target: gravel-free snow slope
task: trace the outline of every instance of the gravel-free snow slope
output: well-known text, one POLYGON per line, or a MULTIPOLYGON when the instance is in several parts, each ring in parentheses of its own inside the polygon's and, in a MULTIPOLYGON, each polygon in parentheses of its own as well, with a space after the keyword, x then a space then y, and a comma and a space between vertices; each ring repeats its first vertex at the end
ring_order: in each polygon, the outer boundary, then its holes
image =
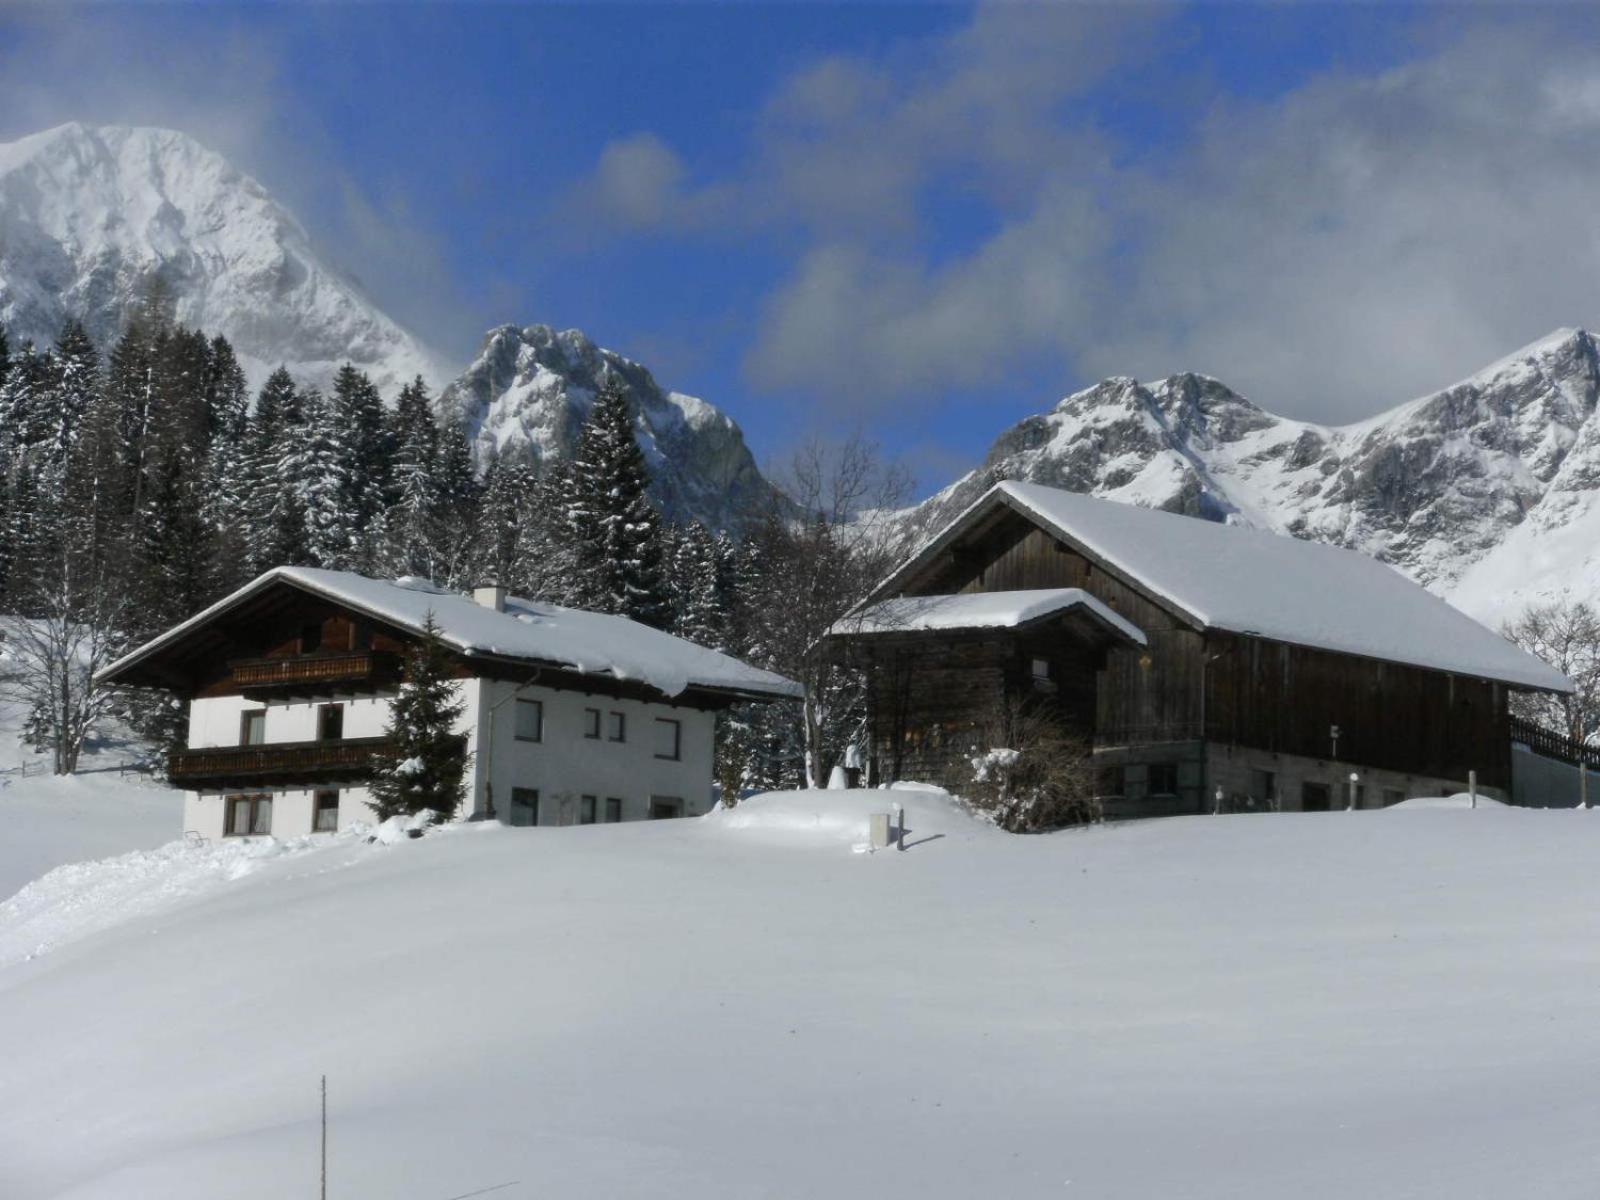
POLYGON ((341 1200, 441 1200, 516 1180, 495 1197, 810 1197, 1419 1198, 1593 1197, 1599 1157, 1600 813, 1489 808, 1175 819, 1032 837, 1002 835, 936 792, 788 794, 699 820, 571 828, 464 827, 384 847, 342 837, 248 859, 237 849, 238 871, 145 854, 45 879, 0 913, 0 945, 23 900, 29 922, 53 921, 42 952, 0 968, 0 1191, 8 1199, 272 1200, 317 1193, 317 1078, 329 1076, 329 1196, 341 1200), (907 804, 910 849, 862 855, 867 811, 907 804), (97 894, 130 916, 107 924, 97 894))

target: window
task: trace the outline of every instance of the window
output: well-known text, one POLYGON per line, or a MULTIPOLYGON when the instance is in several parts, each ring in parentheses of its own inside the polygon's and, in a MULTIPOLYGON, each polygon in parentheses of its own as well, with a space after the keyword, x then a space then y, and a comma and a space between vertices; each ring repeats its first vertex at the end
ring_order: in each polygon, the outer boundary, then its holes
POLYGON ((1389 807, 1402 802, 1407 798, 1404 789, 1386 788, 1382 792, 1382 802, 1384 807, 1389 807))
POLYGON ((317 740, 321 742, 341 740, 344 736, 344 706, 340 704, 328 704, 318 707, 317 740))
POLYGON ((656 718, 655 723, 656 742, 654 756, 658 759, 679 760, 681 756, 681 721, 674 719, 656 718))
POLYGON ((612 797, 605 800, 605 819, 607 823, 616 823, 622 820, 622 799, 612 797))
POLYGON ((625 713, 613 711, 609 713, 608 726, 608 740, 614 742, 624 742, 626 738, 625 713))
POLYGON ((316 792, 314 798, 314 809, 313 832, 332 832, 338 830, 339 804, 339 792, 335 790, 322 790, 316 792))
POLYGON ((351 628, 351 650, 367 650, 372 648, 372 627, 364 621, 354 623, 351 628))
POLYGON ((597 797, 590 795, 583 795, 580 799, 579 823, 585 825, 597 823, 597 797))
POLYGON ((1307 781, 1302 784, 1301 807, 1303 811, 1329 811, 1331 807, 1331 790, 1329 784, 1307 781))
POLYGON ((1276 797, 1276 781, 1274 772, 1262 769, 1252 769, 1250 773, 1250 795, 1253 800, 1264 803, 1271 803, 1276 797))
POLYGON ((598 740, 601 735, 601 711, 596 708, 585 708, 584 738, 598 740))
POLYGON ((516 826, 531 826, 539 824, 539 793, 536 789, 512 788, 509 816, 509 824, 516 826))
POLYGON ((240 745, 260 745, 265 743, 265 731, 266 709, 244 711, 242 715, 240 745))
POLYGON ((649 803, 648 817, 653 820, 658 819, 667 819, 680 817, 682 809, 682 802, 679 798, 663 796, 652 796, 649 803))
POLYGON ((1152 795, 1176 795, 1178 786, 1177 779, 1178 773, 1176 764, 1170 763, 1148 765, 1148 793, 1152 795))
POLYGON ((313 653, 321 648, 322 642, 323 628, 321 622, 310 622, 302 626, 299 641, 301 654, 308 654, 313 653))
POLYGON ((272 796, 268 794, 232 795, 226 798, 225 823, 224 836, 267 835, 271 831, 272 796))
POLYGON ((1033 678, 1037 680, 1048 680, 1051 674, 1049 660, 1034 657, 1032 661, 1031 671, 1033 678))
POLYGON ((520 741, 538 742, 542 740, 543 710, 542 701, 518 699, 515 704, 515 738, 520 741))

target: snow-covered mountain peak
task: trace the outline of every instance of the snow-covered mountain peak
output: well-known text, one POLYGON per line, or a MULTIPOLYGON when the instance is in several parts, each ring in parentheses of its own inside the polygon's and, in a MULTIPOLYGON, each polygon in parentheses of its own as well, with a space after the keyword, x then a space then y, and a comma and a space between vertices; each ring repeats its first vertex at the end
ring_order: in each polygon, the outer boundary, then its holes
POLYGON ((1217 520, 1228 519, 1361 550, 1383 558, 1493 622, 1551 594, 1600 593, 1600 346, 1584 329, 1561 329, 1453 385, 1357 423, 1334 427, 1275 416, 1211 377, 1182 373, 1152 384, 1117 376, 1075 393, 999 435, 979 468, 912 512, 912 528, 933 529, 1000 479, 1021 479, 1217 520))
POLYGON ((538 324, 526 326, 504 325, 489 331, 475 361, 440 397, 442 413, 465 424, 480 466, 493 455, 526 452, 541 460, 569 458, 595 394, 606 379, 617 379, 636 401, 638 436, 651 469, 654 496, 666 514, 677 520, 696 518, 718 528, 738 527, 771 498, 770 486, 760 473, 735 421, 701 399, 661 388, 647 367, 597 345, 581 331, 538 324))
POLYGON ((70 315, 80 318, 103 347, 120 335, 129 309, 159 276, 171 290, 180 322, 228 337, 255 382, 280 363, 311 382, 323 382, 346 360, 368 371, 387 393, 418 373, 437 386, 451 375, 444 361, 381 311, 351 278, 322 260, 300 223, 256 181, 185 133, 153 127, 94 126, 73 122, 0 146, 0 320, 14 338, 49 342, 70 315))

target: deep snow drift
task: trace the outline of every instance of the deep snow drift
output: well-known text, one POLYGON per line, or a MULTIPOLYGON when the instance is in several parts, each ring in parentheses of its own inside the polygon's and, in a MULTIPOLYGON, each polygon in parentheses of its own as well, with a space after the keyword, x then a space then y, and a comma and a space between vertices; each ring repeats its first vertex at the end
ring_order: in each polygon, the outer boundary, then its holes
POLYGON ((29 922, 64 904, 44 952, 0 969, 0 1192, 10 1200, 62 1197, 264 1200, 317 1191, 317 1076, 330 1076, 330 1197, 438 1200, 516 1180, 495 1196, 704 1197, 1399 1197, 1591 1197, 1600 1135, 1600 1089, 1596 1089, 1600 813, 1486 808, 1176 819, 1026 838, 1001 834, 936 792, 815 793, 768 798, 701 820, 568 828, 462 827, 384 847, 345 837, 257 857, 198 883, 194 865, 240 846, 172 853, 170 875, 144 855, 41 882, 29 922), (856 854, 870 810, 907 804, 909 850, 856 854), (95 893, 132 915, 106 926, 95 893))

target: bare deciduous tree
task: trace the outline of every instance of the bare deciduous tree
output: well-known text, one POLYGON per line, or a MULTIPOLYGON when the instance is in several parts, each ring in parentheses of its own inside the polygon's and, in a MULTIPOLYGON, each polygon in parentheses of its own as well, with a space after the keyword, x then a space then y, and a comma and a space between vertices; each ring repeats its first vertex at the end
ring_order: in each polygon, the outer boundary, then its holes
POLYGON ((786 505, 770 513, 757 534, 764 573, 754 598, 756 637, 766 662, 805 685, 806 697, 803 709, 805 770, 808 786, 819 786, 849 745, 865 737, 866 707, 864 681, 822 639, 885 576, 901 551, 901 529, 895 518, 908 493, 910 484, 902 470, 884 464, 875 444, 857 435, 832 448, 815 441, 801 448, 776 479, 786 505))
POLYGON ((1571 695, 1513 692, 1510 701, 1512 714, 1560 732, 1581 744, 1600 744, 1600 609, 1582 602, 1562 601, 1529 608, 1519 619, 1503 626, 1502 633, 1517 645, 1566 674, 1576 688, 1571 695))
POLYGON ((97 673, 116 659, 123 646, 128 603, 124 589, 115 587, 107 574, 75 555, 63 553, 44 571, 23 611, 0 618, 0 697, 25 705, 36 718, 36 729, 51 749, 54 774, 74 773, 85 742, 112 707, 115 694, 96 680, 97 673))
POLYGON ((974 777, 965 794, 975 806, 993 815, 999 826, 1013 832, 1032 832, 1098 821, 1103 817, 1095 792, 1092 756, 1088 744, 1065 727, 1054 705, 1044 701, 1008 697, 995 702, 980 721, 970 759, 974 777))

